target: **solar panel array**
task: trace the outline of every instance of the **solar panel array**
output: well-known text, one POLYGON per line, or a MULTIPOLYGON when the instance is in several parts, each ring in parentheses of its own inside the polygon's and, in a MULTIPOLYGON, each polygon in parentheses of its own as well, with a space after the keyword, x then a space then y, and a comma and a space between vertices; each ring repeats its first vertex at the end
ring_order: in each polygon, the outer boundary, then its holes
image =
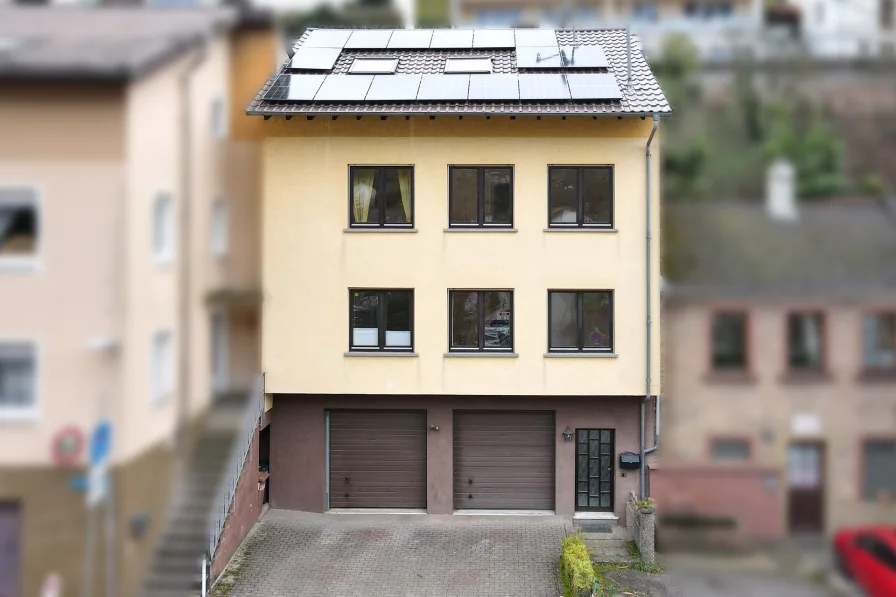
POLYGON ((343 50, 514 49, 518 68, 524 70, 518 74, 497 74, 491 72, 491 59, 486 57, 448 57, 444 74, 394 74, 399 66, 399 57, 355 57, 348 74, 282 74, 265 95, 266 100, 317 102, 510 101, 619 100, 622 94, 613 74, 575 72, 576 69, 604 69, 610 65, 599 45, 560 45, 554 29, 414 29, 402 30, 380 29, 315 29, 310 32, 291 60, 288 68, 306 71, 331 71, 343 50))
POLYGON ((266 100, 332 102, 390 101, 522 101, 545 100, 620 100, 622 95, 613 75, 606 73, 524 73, 520 74, 380 75, 338 75, 282 74, 266 94, 266 100))

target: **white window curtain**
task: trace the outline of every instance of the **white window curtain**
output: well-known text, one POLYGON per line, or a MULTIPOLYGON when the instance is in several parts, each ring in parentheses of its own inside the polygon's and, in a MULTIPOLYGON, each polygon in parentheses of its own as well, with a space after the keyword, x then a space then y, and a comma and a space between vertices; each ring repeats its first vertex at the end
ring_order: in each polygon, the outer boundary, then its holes
POLYGON ((803 341, 807 359, 812 366, 820 364, 820 338, 819 319, 813 315, 808 314, 803 316, 803 341))
POLYGON ((399 181, 402 205, 406 220, 406 222, 411 222, 411 170, 402 168, 398 170, 398 177, 399 181))
POLYGON ((353 196, 353 210, 354 222, 363 223, 368 221, 368 217, 370 204, 375 195, 375 191, 373 186, 375 171, 371 169, 358 169, 353 172, 354 179, 353 196))

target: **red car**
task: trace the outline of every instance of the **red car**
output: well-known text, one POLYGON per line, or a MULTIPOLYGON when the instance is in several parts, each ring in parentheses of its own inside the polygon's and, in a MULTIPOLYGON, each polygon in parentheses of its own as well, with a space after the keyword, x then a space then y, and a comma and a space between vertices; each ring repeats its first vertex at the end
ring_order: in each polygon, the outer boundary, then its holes
POLYGON ((876 526, 878 527, 860 527, 844 529, 836 534, 834 540, 834 554, 837 567, 846 577, 851 579, 870 597, 896 597, 896 527, 876 526))

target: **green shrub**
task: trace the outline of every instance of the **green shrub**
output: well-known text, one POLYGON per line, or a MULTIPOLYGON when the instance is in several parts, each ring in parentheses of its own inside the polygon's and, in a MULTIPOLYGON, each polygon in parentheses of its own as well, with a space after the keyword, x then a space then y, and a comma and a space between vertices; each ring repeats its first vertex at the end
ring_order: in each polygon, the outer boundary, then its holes
POLYGON ((862 195, 876 197, 880 197, 885 196, 887 191, 886 184, 880 176, 873 172, 865 172, 862 176, 859 183, 859 189, 862 195))
POLYGON ((583 538, 578 534, 562 538, 561 571, 564 581, 573 595, 590 594, 595 581, 595 574, 591 559, 591 551, 584 542, 583 538))

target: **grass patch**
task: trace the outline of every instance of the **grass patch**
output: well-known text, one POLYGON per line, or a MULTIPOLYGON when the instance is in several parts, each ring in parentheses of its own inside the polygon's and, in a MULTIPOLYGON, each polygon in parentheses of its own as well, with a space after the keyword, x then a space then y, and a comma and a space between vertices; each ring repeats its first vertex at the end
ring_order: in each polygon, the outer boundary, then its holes
POLYGON ((625 545, 627 551, 631 559, 630 569, 652 574, 658 574, 664 572, 664 567, 658 563, 650 564, 646 563, 634 541, 628 541, 625 545))

